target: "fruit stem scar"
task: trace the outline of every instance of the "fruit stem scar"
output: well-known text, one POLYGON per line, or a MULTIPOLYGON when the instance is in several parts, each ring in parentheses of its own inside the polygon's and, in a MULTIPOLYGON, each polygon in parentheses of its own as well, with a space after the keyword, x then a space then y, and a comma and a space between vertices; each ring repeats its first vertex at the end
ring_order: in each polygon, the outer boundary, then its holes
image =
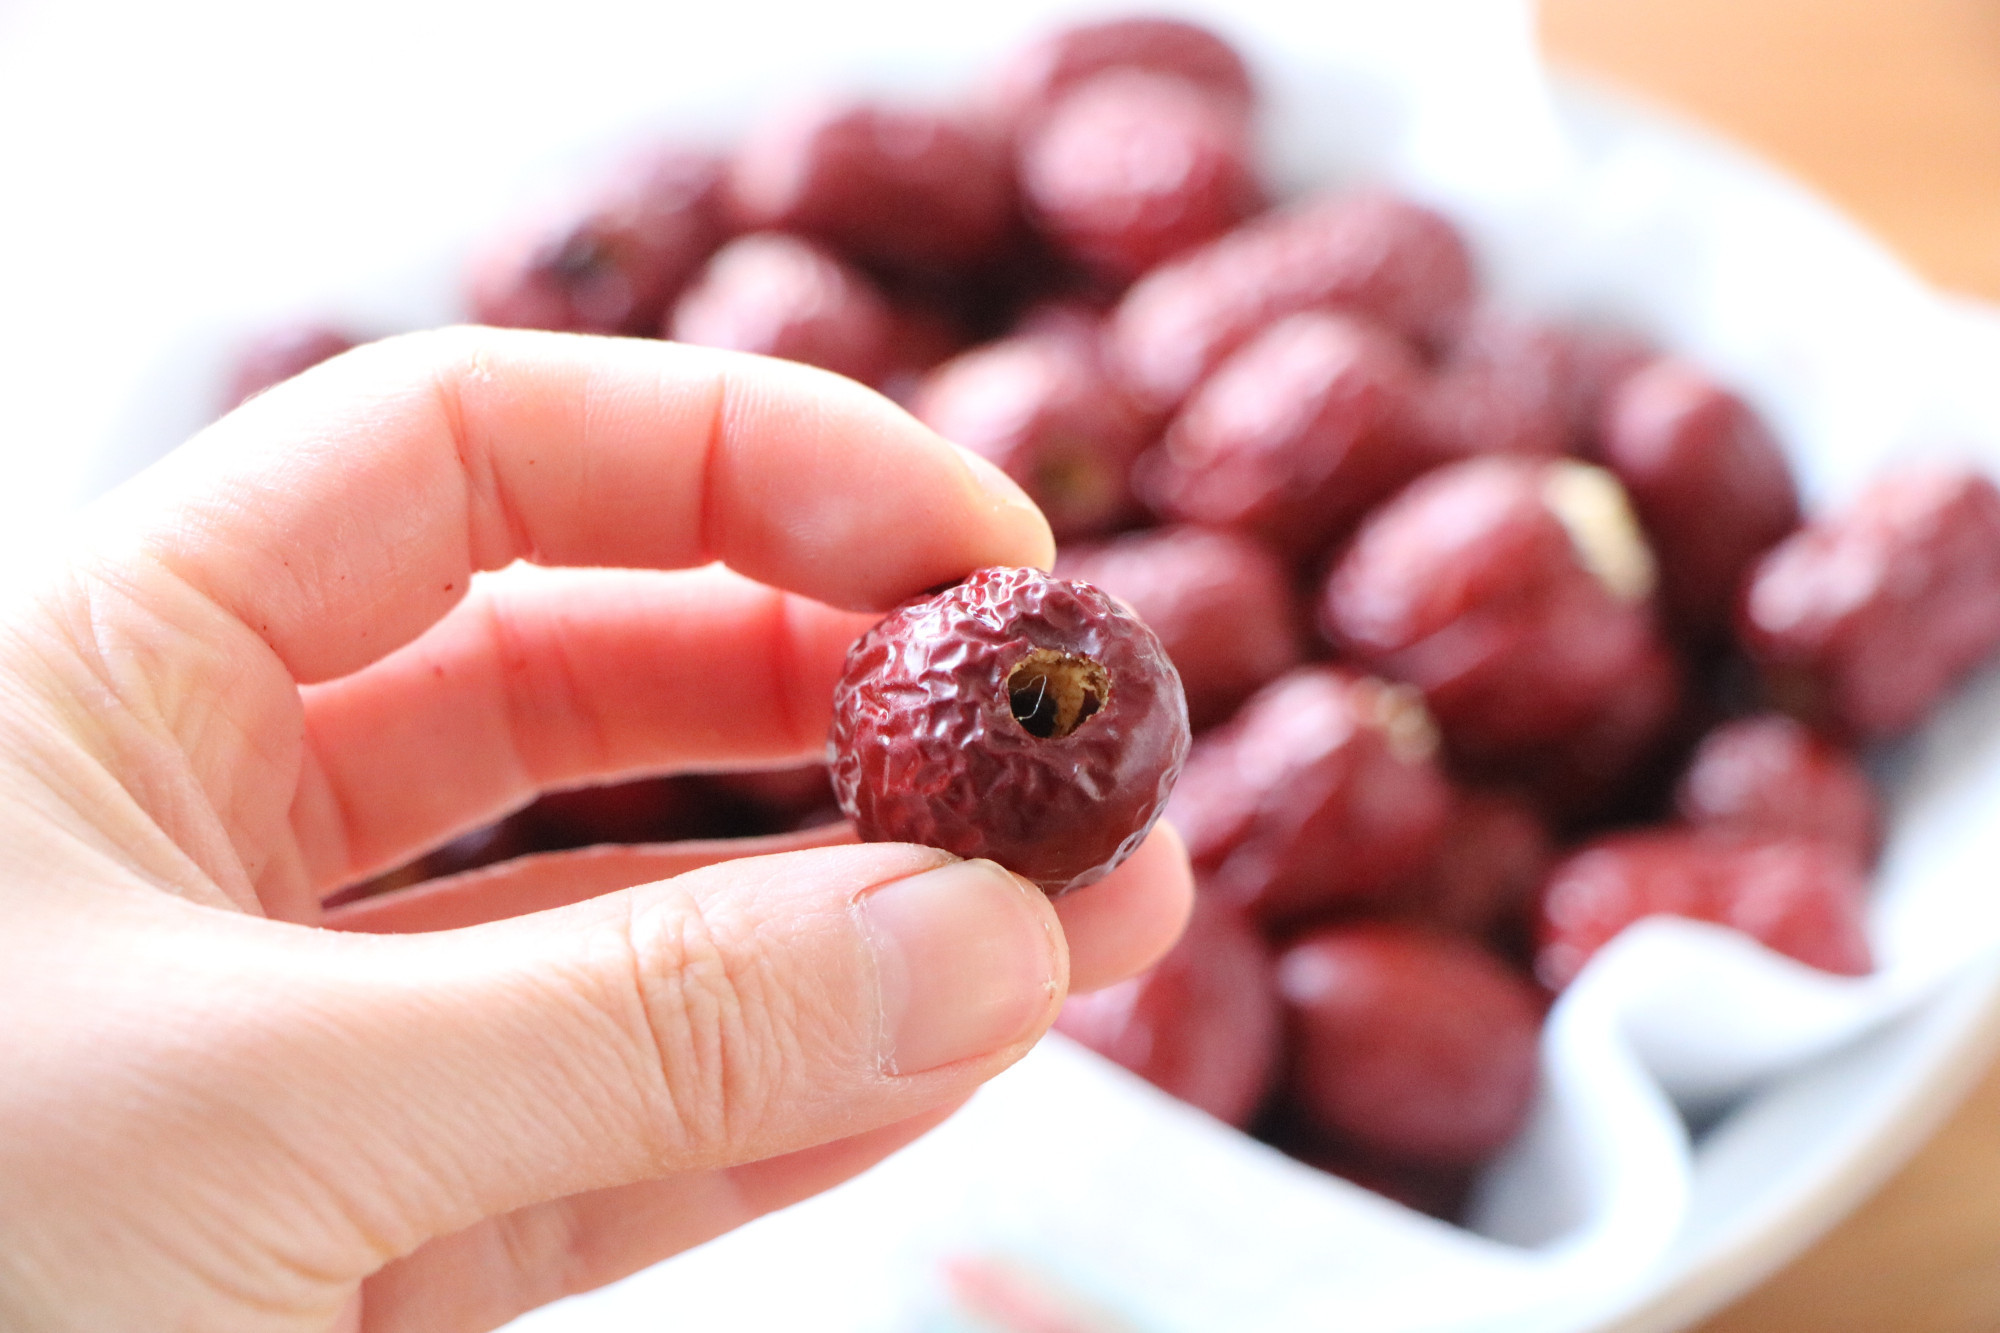
POLYGON ((1100 663, 1083 656, 1036 648, 1011 669, 1006 679, 1010 710, 1023 729, 1039 739, 1057 739, 1070 735, 1109 701, 1111 685, 1109 674, 1100 663))

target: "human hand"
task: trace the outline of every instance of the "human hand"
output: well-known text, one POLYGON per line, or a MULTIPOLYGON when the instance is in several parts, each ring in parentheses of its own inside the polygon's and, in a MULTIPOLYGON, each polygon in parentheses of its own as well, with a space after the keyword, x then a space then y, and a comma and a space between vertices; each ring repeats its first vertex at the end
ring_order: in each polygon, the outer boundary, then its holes
POLYGON ((1056 903, 988 864, 903 845, 815 846, 694 868, 677 852, 577 853, 354 909, 322 924, 322 897, 556 787, 654 770, 798 763, 819 753, 846 643, 884 607, 988 563, 1049 563, 1048 527, 1013 486, 862 388, 805 367, 650 342, 458 329, 367 346, 254 400, 94 509, 79 545, 0 607, 0 999, 9 1015, 0 1090, 0 1323, 11 1329, 473 1330, 633 1270, 855 1174, 934 1124, 1041 1036, 1064 996, 1142 970, 1171 944, 1191 901, 1184 855, 1164 828, 1107 881, 1056 903))

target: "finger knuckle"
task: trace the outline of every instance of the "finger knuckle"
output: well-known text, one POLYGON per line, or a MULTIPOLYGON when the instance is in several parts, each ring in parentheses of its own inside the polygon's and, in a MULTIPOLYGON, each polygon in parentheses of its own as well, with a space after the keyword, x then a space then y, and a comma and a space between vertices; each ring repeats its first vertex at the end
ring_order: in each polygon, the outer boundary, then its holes
POLYGON ((655 1118, 658 1153, 683 1168, 733 1159, 744 1145, 755 1140, 770 1111, 791 1056, 793 1023, 789 999, 768 965, 752 950, 732 947, 733 926, 684 893, 633 908, 626 928, 633 1033, 644 1073, 662 1106, 655 1118))

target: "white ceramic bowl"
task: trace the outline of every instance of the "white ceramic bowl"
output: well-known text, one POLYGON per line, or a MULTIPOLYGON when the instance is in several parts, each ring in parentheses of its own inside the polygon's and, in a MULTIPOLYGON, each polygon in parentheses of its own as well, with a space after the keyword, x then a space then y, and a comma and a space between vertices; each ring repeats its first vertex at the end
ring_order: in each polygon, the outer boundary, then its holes
MULTIPOLYGON (((534 1333, 709 1327, 850 1330, 964 1327, 939 1278, 946 1260, 997 1262, 1096 1312, 1093 1326, 1199 1330, 1664 1330, 1697 1319, 1801 1248, 1893 1167, 1942 1116, 2000 1041, 2000 898, 1985 885, 1999 861, 2000 681, 1985 678, 1880 766, 1897 803, 1872 926, 1883 970, 1862 982, 1821 977, 1707 927, 1649 922, 1607 952, 1557 1009, 1545 1046, 1546 1090, 1535 1126, 1483 1182, 1475 1234, 1423 1219, 1236 1136, 1079 1050, 1052 1040, 941 1130, 860 1181, 610 1288, 518 1321, 534 1333), (1705 1127, 1691 1138, 1675 1098, 1705 1127)), ((47 207, 0 214, 0 459, 20 483, 0 495, 0 531, 22 541, 60 520, 64 505, 197 427, 221 382, 229 340, 269 319, 322 310, 382 332, 453 317, 456 255, 529 187, 642 124, 691 123, 722 134, 757 106, 813 80, 907 89, 947 87, 1008 41, 1075 7, 1031 2, 988 14, 884 0, 863 10, 766 1, 698 12, 589 0, 542 13, 462 0, 357 0, 338 22, 236 0, 80 12, 47 0, 16 0, 0 50, 0 174, 47 207)), ((1468 228, 1496 293, 1529 309, 1615 318, 1705 363, 1753 397, 1783 435, 1813 503, 1837 499, 1888 459, 1933 450, 2000 460, 2000 320, 1936 297, 1826 206, 1721 145, 1577 89, 1550 92, 1535 65, 1525 9, 1471 0, 1384 6, 1341 0, 1301 12, 1271 0, 1211 16, 1245 43, 1272 93, 1270 156, 1287 185, 1383 178, 1437 203, 1468 228)))

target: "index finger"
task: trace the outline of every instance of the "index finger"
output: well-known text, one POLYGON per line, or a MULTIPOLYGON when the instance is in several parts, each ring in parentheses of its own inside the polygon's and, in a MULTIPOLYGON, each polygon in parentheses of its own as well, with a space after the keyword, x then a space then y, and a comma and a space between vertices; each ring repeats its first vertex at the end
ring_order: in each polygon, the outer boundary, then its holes
POLYGON ((465 327, 391 339, 348 353, 246 404, 114 497, 100 516, 100 537, 137 548, 253 629, 303 682, 347 674, 413 638, 464 596, 471 573, 524 559, 555 565, 684 568, 719 559, 751 577, 841 607, 874 610, 988 564, 1048 564, 1054 545, 1041 514, 999 470, 950 444, 867 388, 791 362, 651 341, 465 327))

